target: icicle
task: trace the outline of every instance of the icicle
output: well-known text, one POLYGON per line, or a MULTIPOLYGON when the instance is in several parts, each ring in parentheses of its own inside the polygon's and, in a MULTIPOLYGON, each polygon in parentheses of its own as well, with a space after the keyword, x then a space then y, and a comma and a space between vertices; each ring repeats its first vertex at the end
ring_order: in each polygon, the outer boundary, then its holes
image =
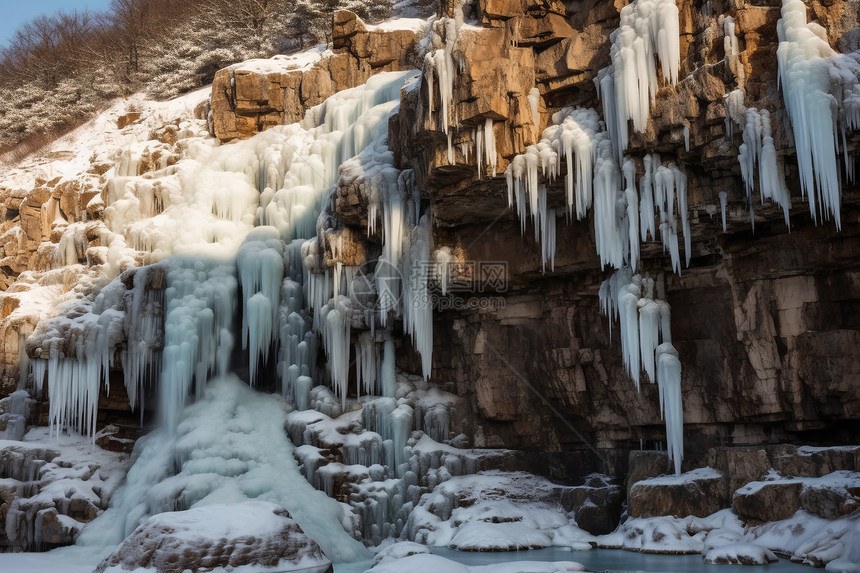
POLYGON ((629 267, 623 267, 602 283, 599 294, 601 310, 610 320, 610 331, 613 317, 618 318, 620 324, 622 355, 626 371, 639 391, 639 368, 646 372, 652 383, 658 383, 660 410, 666 424, 667 441, 670 457, 675 463, 676 474, 679 470, 683 454, 683 414, 681 390, 681 366, 677 352, 671 343, 670 308, 665 301, 654 298, 655 283, 652 279, 633 274, 629 267), (662 344, 657 343, 662 338, 662 344))
POLYGON ((484 133, 485 155, 485 160, 491 170, 493 178, 496 176, 497 166, 497 159, 496 142, 492 119, 488 118, 485 120, 484 133))
POLYGON ((726 213, 727 205, 727 192, 722 190, 719 194, 719 198, 721 210, 722 229, 725 232, 727 228, 727 211, 726 213))
POLYGON ((619 28, 610 35, 611 46, 610 53, 612 65, 598 73, 596 80, 603 103, 607 125, 615 146, 615 159, 620 164, 627 145, 627 120, 631 119, 636 132, 645 132, 650 114, 650 103, 654 101, 658 87, 655 58, 659 60, 664 79, 673 86, 677 83, 680 64, 680 35, 679 12, 674 0, 635 0, 621 9, 619 28), (611 114, 606 111, 611 105, 615 110, 611 114))
POLYGON ((640 180, 640 191, 641 195, 640 204, 640 237, 642 242, 646 241, 649 233, 652 240, 656 239, 655 209, 654 198, 654 181, 655 171, 660 162, 659 156, 652 154, 646 154, 644 158, 645 173, 640 180))
POLYGON ((629 253, 628 262, 631 269, 635 270, 638 264, 639 256, 639 211, 638 196, 636 192, 635 184, 636 166, 632 159, 627 158, 624 163, 623 168, 623 172, 626 184, 625 192, 627 221, 628 225, 629 253))
POLYGON ((683 455, 683 411, 681 391, 681 364, 678 357, 678 352, 671 343, 667 342, 660 345, 657 349, 657 380, 659 388, 661 412, 666 424, 668 458, 673 461, 676 475, 680 475, 683 455))
POLYGON ((540 117, 539 113, 540 93, 539 89, 536 87, 532 87, 527 97, 530 106, 531 118, 534 126, 538 129, 540 129, 540 117))
POLYGON ((777 54, 780 84, 786 109, 792 124, 802 192, 808 195, 810 211, 815 222, 832 217, 837 230, 841 229, 840 185, 836 151, 838 146, 837 126, 846 91, 853 96, 860 79, 860 65, 853 58, 844 56, 834 51, 825 40, 816 33, 820 27, 806 22, 806 4, 800 0, 782 0, 781 18, 777 24, 779 43, 777 54))

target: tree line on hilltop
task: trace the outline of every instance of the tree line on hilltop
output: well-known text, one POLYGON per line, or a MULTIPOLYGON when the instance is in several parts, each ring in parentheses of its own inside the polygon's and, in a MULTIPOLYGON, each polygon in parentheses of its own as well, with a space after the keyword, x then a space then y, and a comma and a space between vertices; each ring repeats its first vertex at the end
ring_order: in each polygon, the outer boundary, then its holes
POLYGON ((332 12, 347 8, 372 21, 390 16, 392 0, 114 0, 104 12, 81 10, 43 15, 21 26, 0 53, 0 153, 19 147, 27 152, 88 119, 114 98, 142 91, 155 98, 166 99, 210 83, 216 71, 238 61, 294 51, 329 41, 332 12))

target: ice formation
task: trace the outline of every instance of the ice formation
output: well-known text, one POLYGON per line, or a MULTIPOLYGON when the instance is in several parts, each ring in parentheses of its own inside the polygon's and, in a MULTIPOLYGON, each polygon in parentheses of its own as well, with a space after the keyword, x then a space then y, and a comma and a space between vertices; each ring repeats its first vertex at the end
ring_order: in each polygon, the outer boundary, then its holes
POLYGON ((770 113, 766 110, 759 110, 755 108, 746 108, 743 133, 743 142, 740 146, 738 158, 749 204, 751 221, 754 229, 754 216, 751 196, 757 174, 762 204, 766 198, 782 206, 786 226, 790 229, 789 211, 791 204, 789 193, 784 181, 782 166, 777 157, 771 130, 770 113))
POLYGON ((443 131, 448 138, 448 151, 449 163, 453 163, 450 128, 459 126, 459 120, 457 116, 457 108, 453 104, 454 83, 461 65, 460 61, 455 62, 455 55, 454 51, 457 43, 459 31, 463 23, 462 7, 457 6, 458 17, 452 18, 442 18, 434 22, 429 32, 433 49, 425 55, 424 66, 424 77, 428 92, 428 108, 432 114, 434 110, 434 90, 437 82, 440 99, 441 113, 438 119, 443 131))
MULTIPOLYGON (((840 143, 844 147, 845 131, 859 127, 860 77, 860 66, 854 54, 841 55, 830 47, 819 25, 806 22, 806 4, 801 0, 782 0, 781 17, 777 24, 779 43, 777 54, 780 84, 786 109, 791 121, 800 175, 801 189, 807 196, 813 220, 818 221, 832 219, 837 229, 841 229, 840 198, 840 171, 837 159, 840 143)), ((846 172, 851 175, 853 171, 846 149, 845 154, 846 172)))
POLYGON ((317 541, 328 557, 335 561, 354 561, 367 557, 366 549, 348 534, 344 526, 351 530, 349 512, 343 505, 313 488, 300 473, 293 452, 294 448, 284 433, 286 414, 276 398, 255 392, 233 375, 211 381, 200 401, 189 407, 174 434, 164 429, 152 433, 141 439, 137 447, 137 459, 109 509, 98 519, 86 527, 77 543, 85 545, 104 545, 120 542, 148 517, 161 512, 239 502, 251 499, 275 503, 286 508, 307 534, 317 541))
POLYGON ((651 278, 633 274, 629 267, 622 267, 601 285, 599 294, 601 309, 611 320, 618 320, 621 339, 623 361, 628 374, 634 382, 638 391, 641 370, 645 370, 650 381, 658 384, 660 411, 665 422, 669 460, 673 460, 676 474, 680 474, 681 463, 683 456, 683 411, 681 385, 681 365, 678 354, 671 341, 670 310, 668 303, 655 297, 655 281, 651 278))
MULTIPOLYGON (((233 346, 232 321, 241 310, 241 347, 246 354, 251 384, 259 383, 264 369, 274 367, 282 394, 306 408, 318 333, 328 357, 330 379, 342 399, 346 399, 353 320, 365 310, 354 297, 361 295, 363 305, 381 293, 351 289, 359 270, 341 263, 342 237, 330 239, 339 226, 332 212, 331 186, 354 170, 370 182, 372 213, 383 219, 385 245, 378 267, 387 267, 391 280, 413 276, 412 268, 425 264, 430 252, 429 218, 420 219, 420 195, 408 175, 393 168, 393 157, 385 144, 388 117, 398 104, 401 87, 415 75, 414 71, 377 74, 365 85, 341 92, 309 111, 303 123, 273 128, 251 139, 219 147, 204 139, 189 141, 179 164, 142 176, 136 175, 136 161, 142 151, 133 146, 123 154, 107 187, 104 234, 110 264, 102 265, 102 284, 116 276, 122 268, 141 260, 155 264, 127 271, 102 288, 95 300, 75 299, 76 311, 42 323, 29 342, 43 358, 33 359, 31 367, 38 389, 47 376, 53 426, 71 424, 92 436, 99 391, 118 355, 123 361, 131 404, 143 411, 144 384, 158 382, 159 411, 169 427, 176 427, 180 411, 192 395, 201 397, 208 379, 228 373, 233 346), (146 283, 158 277, 161 286, 146 283), (242 308, 233 308, 238 297, 242 308)), ((424 360, 425 376, 429 376, 432 341, 432 307, 428 304, 401 304, 399 286, 392 305, 379 312, 379 323, 384 327, 389 313, 402 318, 424 360)), ((70 225, 60 242, 57 263, 78 262, 87 245, 82 225, 70 225)), ((379 387, 376 355, 382 352, 383 341, 358 347, 366 369, 355 383, 367 392, 379 387)), ((426 280, 404 284, 404 297, 426 297, 426 280)), ((377 268, 367 272, 380 282, 383 273, 377 268)), ((376 220, 368 221, 368 232, 375 232, 376 220)), ((373 328, 375 316, 365 320, 373 328)))
POLYGON ((664 81, 672 85, 677 83, 680 64, 680 47, 679 12, 674 0, 636 0, 621 9, 619 27, 610 36, 611 43, 610 54, 612 64, 599 72, 595 81, 603 106, 607 127, 613 141, 616 161, 620 163, 628 142, 628 120, 632 120, 634 131, 645 132, 650 114, 650 105, 655 100, 659 85, 656 60, 659 60, 664 81))

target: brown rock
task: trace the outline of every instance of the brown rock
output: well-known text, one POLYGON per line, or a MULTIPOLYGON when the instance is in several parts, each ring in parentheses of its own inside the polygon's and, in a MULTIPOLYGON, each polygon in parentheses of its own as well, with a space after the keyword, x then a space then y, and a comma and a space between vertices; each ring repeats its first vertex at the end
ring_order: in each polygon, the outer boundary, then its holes
POLYGON ((709 468, 685 473, 678 477, 670 477, 654 478, 634 483, 630 490, 628 501, 628 513, 633 517, 652 517, 668 515, 683 517, 690 515, 705 517, 730 505, 726 490, 726 480, 722 475, 709 468))
POLYGON ((587 478, 584 485, 570 488, 562 491, 561 496, 562 507, 567 511, 573 512, 577 526, 594 535, 600 535, 610 533, 617 527, 621 513, 621 506, 624 500, 624 489, 619 485, 613 483, 604 476, 592 475, 587 478))
POLYGON ((775 521, 786 519, 795 513, 800 507, 800 496, 803 485, 801 481, 753 482, 735 492, 732 501, 734 510, 742 520, 748 520, 760 522, 775 521))
POLYGON ((315 63, 301 67, 289 57, 275 57, 262 64, 238 64, 219 71, 214 78, 210 103, 213 134, 223 141, 235 138, 246 138, 275 125, 295 122, 302 118, 306 109, 320 103, 338 91, 364 84, 370 76, 381 71, 405 70, 412 67, 413 52, 418 40, 417 34, 409 30, 383 30, 367 27, 356 14, 346 11, 337 11, 334 17, 333 43, 337 53, 323 52, 315 63))
POLYGON ((80 531, 80 527, 68 524, 68 521, 62 521, 56 509, 50 508, 41 510, 37 513, 35 522, 37 543, 44 545, 53 546, 69 545, 73 543, 75 538, 80 531))
POLYGON ((835 519, 854 512, 860 507, 860 480, 859 478, 853 495, 847 488, 835 487, 826 483, 805 483, 800 494, 800 503, 802 508, 811 513, 826 519, 835 519))
POLYGON ((728 493, 733 492, 750 482, 761 480, 771 468, 766 452, 763 448, 722 447, 710 449, 708 453, 709 465, 727 476, 728 493))

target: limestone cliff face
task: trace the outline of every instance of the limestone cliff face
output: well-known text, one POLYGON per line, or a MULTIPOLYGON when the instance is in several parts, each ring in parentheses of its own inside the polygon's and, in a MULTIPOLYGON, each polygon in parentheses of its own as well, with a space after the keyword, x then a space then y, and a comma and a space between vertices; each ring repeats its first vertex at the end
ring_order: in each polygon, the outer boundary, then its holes
POLYGON ((313 50, 297 58, 278 56, 270 60, 245 62, 219 71, 213 81, 211 103, 211 129, 214 135, 224 142, 234 138, 246 138, 269 127, 301 120, 306 109, 319 104, 335 93, 364 83, 372 75, 383 71, 402 70, 416 66, 414 51, 418 38, 416 32, 408 29, 386 30, 367 25, 353 13, 339 10, 333 16, 332 49, 313 50))
MULTIPOLYGON (((339 90, 360 84, 376 72, 415 68, 424 72, 420 88, 403 90, 399 112, 389 120, 389 144, 399 168, 411 169, 433 216, 435 247, 443 248, 464 273, 449 299, 463 308, 439 308, 436 312, 432 381, 463 397, 469 414, 455 419, 453 431, 465 433, 474 445, 555 452, 572 466, 589 444, 618 453, 664 437, 655 385, 644 382, 638 395, 622 366, 618 331, 600 311, 597 290, 609 274, 596 255, 592 215, 579 222, 558 218, 554 269, 545 269, 529 223, 522 234, 516 213, 509 206, 504 171, 515 156, 538 142, 554 113, 570 105, 602 109, 594 79, 610 62, 610 34, 618 28, 622 2, 530 0, 478 0, 462 8, 469 24, 459 25, 457 6, 446 2, 437 21, 429 32, 367 26, 349 12, 334 14, 333 49, 232 67, 217 73, 210 102, 209 128, 221 141, 247 137, 272 125, 299 120, 309 108, 339 90), (449 45, 455 76, 451 82, 450 127, 441 118, 445 99, 425 53, 449 45), (477 285, 469 264, 504 262, 503 282, 477 285), (483 158, 477 149, 478 132, 483 141, 483 158)), ((860 192, 852 182, 842 184, 842 229, 838 233, 831 221, 815 226, 800 191, 793 139, 776 76, 778 2, 678 2, 681 40, 679 82, 673 86, 661 83, 644 132, 631 131, 627 153, 642 176, 644 154, 653 152, 685 169, 692 243, 690 263, 676 275, 659 241, 643 242, 640 271, 655 278, 671 306, 673 339, 683 366, 683 398, 689 460, 715 444, 752 444, 789 439, 835 443, 855 439, 860 419, 860 361, 855 350, 860 342, 860 192), (754 232, 738 159, 742 128, 727 116, 726 95, 742 87, 745 106, 769 110, 792 201, 790 233, 780 208, 753 195, 754 232), (739 57, 725 53, 725 16, 734 18, 739 57), (721 223, 720 192, 727 193, 727 229, 721 223)), ((46 269, 63 230, 88 214, 84 246, 98 246, 105 166, 95 162, 90 183, 61 188, 46 178, 30 189, 5 189, 2 210, 3 286, 7 286, 26 269, 46 269), (57 213, 67 224, 57 230, 57 213)), ((342 178, 335 196, 335 213, 343 228, 342 263, 358 265, 379 248, 379 236, 367 237, 368 203, 361 178, 342 178)), ((846 52, 857 47, 858 3, 808 2, 808 17, 822 25, 830 45, 846 52)), ((34 325, 5 320, 3 395, 16 387, 19 334, 31 331, 34 325)), ((159 147, 148 150, 134 174, 144 173, 183 146, 176 129, 165 129, 159 147)), ((565 202, 562 176, 547 185, 547 204, 560 208, 565 202)), ((410 373, 420 369, 404 338, 399 366, 410 373)), ((56 282, 69 292, 77 277, 57 270, 56 282)), ((3 295, 3 318, 15 311, 14 291, 3 295)), ((607 454, 607 466, 623 465, 626 456, 607 454)), ((854 151, 857 137, 848 134, 847 149, 854 151)))
MULTIPOLYGON (((643 243, 641 270, 663 282, 672 311, 673 340, 682 360, 684 410, 689 458, 696 460, 696 449, 720 443, 757 443, 787 439, 851 441, 860 418, 860 361, 853 350, 858 345, 858 187, 842 185, 842 231, 830 223, 814 226, 805 200, 801 200, 793 142, 776 76, 778 2, 681 3, 681 65, 678 85, 660 88, 646 132, 632 133, 627 155, 638 159, 654 151, 684 167, 688 178, 692 242, 691 265, 675 275, 659 242, 643 243), (790 233, 777 206, 761 203, 753 193, 754 233, 737 157, 741 129, 726 137, 726 95, 739 87, 743 81, 746 105, 771 111, 776 149, 785 162, 787 183, 793 198, 790 233), (733 69, 724 49, 724 15, 735 18, 742 72, 733 69), (722 230, 718 193, 728 193, 727 228, 722 230), (689 134, 689 151, 684 144, 685 127, 689 134)), ((618 26, 620 3, 497 2, 486 0, 465 8, 481 25, 460 30, 453 52, 462 66, 452 94, 460 129, 452 128, 453 162, 441 124, 439 93, 431 100, 426 87, 404 94, 400 113, 390 122, 390 144, 401 167, 413 169, 435 217, 437 247, 448 246, 459 261, 506 261, 508 282, 502 309, 446 310, 437 311, 433 378, 467 398, 473 414, 468 423, 477 445, 561 451, 583 446, 568 422, 598 447, 639 447, 639 440, 663 440, 656 386, 645 382, 639 395, 621 366, 618 330, 599 311, 597 290, 607 275, 596 256, 592 218, 575 223, 558 220, 555 270, 542 272, 540 248, 528 227, 521 237, 514 210, 509 209, 502 172, 512 157, 536 142, 552 113, 569 104, 601 109, 594 81, 598 71, 609 64, 610 33, 618 26), (496 140, 496 178, 486 160, 478 177, 473 135, 489 121, 496 140), (538 127, 530 117, 528 94, 534 86, 540 91, 538 127)), ((822 23, 831 45, 849 52, 857 24, 857 4, 811 2, 808 19, 822 23)), ((561 181, 548 186, 548 202, 561 205, 564 193, 561 181)), ((467 290, 454 295, 475 300, 488 294, 467 290)))

